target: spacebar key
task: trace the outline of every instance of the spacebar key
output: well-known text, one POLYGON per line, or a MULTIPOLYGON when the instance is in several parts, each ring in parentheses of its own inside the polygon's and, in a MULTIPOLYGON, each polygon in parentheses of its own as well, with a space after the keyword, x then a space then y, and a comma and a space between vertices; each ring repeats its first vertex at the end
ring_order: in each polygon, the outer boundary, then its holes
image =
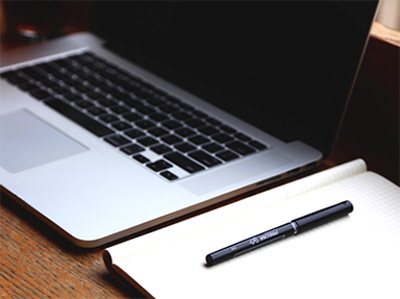
POLYGON ((205 168, 189 159, 181 154, 176 152, 175 152, 164 155, 166 159, 174 163, 185 170, 190 173, 194 173, 201 170, 205 169, 205 168))
POLYGON ((44 102, 46 104, 65 116, 71 120, 77 123, 94 134, 100 137, 113 133, 113 131, 107 127, 96 121, 92 119, 83 113, 77 110, 71 106, 58 99, 54 99, 44 102))

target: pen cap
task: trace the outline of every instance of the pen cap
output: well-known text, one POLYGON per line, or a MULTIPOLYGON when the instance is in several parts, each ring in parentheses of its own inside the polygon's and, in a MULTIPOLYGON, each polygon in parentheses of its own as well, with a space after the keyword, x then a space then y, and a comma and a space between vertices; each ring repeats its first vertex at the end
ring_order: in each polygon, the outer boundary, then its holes
POLYGON ((315 212, 294 220, 293 221, 297 223, 298 227, 298 233, 306 231, 313 228, 329 222, 338 218, 346 215, 353 211, 353 206, 350 201, 345 201, 332 206, 331 206, 315 212))

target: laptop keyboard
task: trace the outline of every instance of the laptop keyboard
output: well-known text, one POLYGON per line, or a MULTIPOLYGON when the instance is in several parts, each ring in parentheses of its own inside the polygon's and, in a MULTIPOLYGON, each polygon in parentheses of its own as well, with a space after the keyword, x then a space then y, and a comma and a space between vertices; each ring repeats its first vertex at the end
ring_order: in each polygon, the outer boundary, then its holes
POLYGON ((172 181, 209 168, 215 167, 254 153, 267 149, 266 145, 186 103, 182 100, 145 81, 90 52, 79 54, 3 73, 1 77, 81 126, 130 157, 135 161, 168 180, 172 181))

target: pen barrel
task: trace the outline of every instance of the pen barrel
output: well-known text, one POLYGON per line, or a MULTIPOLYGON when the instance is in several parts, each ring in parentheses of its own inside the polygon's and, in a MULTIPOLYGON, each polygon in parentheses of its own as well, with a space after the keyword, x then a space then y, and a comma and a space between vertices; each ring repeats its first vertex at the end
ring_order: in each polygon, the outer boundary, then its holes
POLYGON ((295 233, 300 233, 321 225, 329 222, 346 215, 353 211, 353 207, 350 201, 345 201, 332 206, 315 212, 291 221, 296 223, 298 227, 298 231, 295 233))
POLYGON ((206 263, 210 266, 220 263, 257 248, 283 239, 289 236, 297 234, 308 230, 336 219, 340 217, 344 216, 353 211, 353 207, 350 201, 345 201, 320 210, 294 220, 288 223, 239 242, 209 254, 206 257, 206 263))
POLYGON ((283 225, 267 231, 236 243, 214 252, 207 255, 206 260, 208 265, 214 265, 223 262, 257 248, 283 239, 294 234, 294 227, 289 223, 284 225, 283 225))

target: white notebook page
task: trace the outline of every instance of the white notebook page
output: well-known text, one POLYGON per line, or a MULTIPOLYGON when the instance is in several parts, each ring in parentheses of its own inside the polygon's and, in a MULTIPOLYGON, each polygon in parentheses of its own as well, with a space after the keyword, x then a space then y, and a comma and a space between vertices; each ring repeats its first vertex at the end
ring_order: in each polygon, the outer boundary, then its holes
POLYGON ((364 162, 359 160, 266 192, 132 240, 108 249, 115 265, 156 298, 338 298, 358 297, 363 298, 400 298, 400 290, 397 286, 400 266, 400 188, 374 173, 366 172, 364 162), (345 200, 351 200, 355 210, 348 216, 304 233, 253 251, 213 267, 206 267, 205 260, 206 254, 314 211, 345 200))

